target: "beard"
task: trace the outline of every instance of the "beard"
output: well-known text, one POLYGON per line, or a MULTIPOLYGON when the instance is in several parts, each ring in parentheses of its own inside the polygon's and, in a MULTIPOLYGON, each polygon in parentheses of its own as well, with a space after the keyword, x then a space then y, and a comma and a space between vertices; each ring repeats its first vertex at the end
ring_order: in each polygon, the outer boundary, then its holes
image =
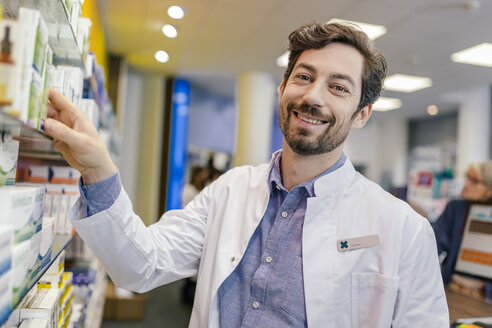
POLYGON ((329 116, 323 115, 319 109, 304 103, 297 105, 293 103, 288 103, 284 119, 280 118, 280 127, 288 145, 296 154, 306 156, 324 154, 332 151, 341 145, 347 138, 350 126, 355 116, 354 114, 347 123, 338 122, 334 116, 329 116), (326 121, 326 127, 322 133, 314 139, 310 138, 312 132, 308 129, 298 127, 294 130, 289 129, 291 119, 294 112, 308 114, 326 121))

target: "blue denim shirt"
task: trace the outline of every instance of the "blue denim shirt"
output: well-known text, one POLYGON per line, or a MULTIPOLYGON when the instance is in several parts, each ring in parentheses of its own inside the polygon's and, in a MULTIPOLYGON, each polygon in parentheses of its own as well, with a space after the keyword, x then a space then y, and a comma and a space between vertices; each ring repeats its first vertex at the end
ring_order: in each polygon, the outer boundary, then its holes
POLYGON ((283 187, 280 171, 281 152, 274 159, 274 164, 269 175, 270 193, 270 198, 265 214, 250 240, 244 255, 232 274, 223 282, 219 289, 220 311, 220 327, 307 327, 304 292, 302 260, 302 230, 308 197, 314 197, 314 183, 316 179, 335 170, 343 165, 346 159, 344 153, 333 166, 319 176, 294 188, 289 192, 283 187))
POLYGON ((119 195, 122 188, 119 172, 118 171, 108 179, 89 185, 82 185, 82 179, 79 179, 79 185, 80 193, 86 205, 86 217, 91 216, 107 209, 112 205, 119 195))

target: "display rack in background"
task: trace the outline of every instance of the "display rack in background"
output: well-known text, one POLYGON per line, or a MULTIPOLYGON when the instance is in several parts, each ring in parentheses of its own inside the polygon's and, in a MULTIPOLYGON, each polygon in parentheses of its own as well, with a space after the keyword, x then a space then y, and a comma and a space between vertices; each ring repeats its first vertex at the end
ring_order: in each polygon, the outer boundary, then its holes
POLYGON ((413 148, 410 154, 407 200, 414 208, 433 222, 437 219, 444 209, 448 201, 459 197, 463 182, 455 178, 456 154, 456 143, 449 143, 451 144, 428 146, 421 146, 413 148))
MULTIPOLYGON (((106 282, 105 274, 100 265, 81 243, 67 219, 67 212, 78 196, 78 173, 69 167, 55 147, 51 138, 43 132, 43 124, 47 114, 48 88, 56 89, 84 111, 100 132, 113 156, 117 155, 119 144, 114 128, 114 117, 112 105, 107 95, 103 70, 88 49, 91 23, 89 19, 80 17, 83 0, 1 0, 5 13, 0 23, 1 56, 0 67, 0 190, 7 194, 20 190, 27 190, 22 202, 12 201, 9 206, 14 207, 21 203, 29 204, 30 218, 21 227, 14 208, 8 219, 0 218, 0 326, 9 318, 8 327, 26 325, 29 317, 45 316, 44 323, 60 327, 97 327, 101 324, 106 282), (73 273, 59 269, 66 256, 73 273), (42 308, 39 303, 51 304, 52 308, 42 308), (12 280, 17 285, 13 290, 12 280)), ((2 204, 2 213, 7 209, 2 204)))

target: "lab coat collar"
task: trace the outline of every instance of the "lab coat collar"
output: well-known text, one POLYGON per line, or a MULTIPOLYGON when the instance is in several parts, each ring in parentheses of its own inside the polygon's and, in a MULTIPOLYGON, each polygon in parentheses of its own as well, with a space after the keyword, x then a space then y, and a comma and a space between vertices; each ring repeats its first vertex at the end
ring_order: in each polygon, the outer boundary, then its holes
POLYGON ((348 184, 354 177, 356 173, 354 166, 348 158, 346 158, 345 163, 339 168, 332 172, 321 177, 315 181, 314 188, 316 196, 320 197, 328 195, 334 192, 340 188, 348 184))
MULTIPOLYGON (((334 171, 324 175, 320 177, 315 181, 314 188, 315 193, 316 197, 324 196, 333 192, 342 187, 348 183, 352 180, 356 172, 354 167, 348 157, 346 157, 345 163, 339 168, 334 171)), ((275 157, 283 150, 281 149, 273 153, 268 168, 264 174, 264 178, 266 182, 268 182, 269 174, 274 164, 275 157)))

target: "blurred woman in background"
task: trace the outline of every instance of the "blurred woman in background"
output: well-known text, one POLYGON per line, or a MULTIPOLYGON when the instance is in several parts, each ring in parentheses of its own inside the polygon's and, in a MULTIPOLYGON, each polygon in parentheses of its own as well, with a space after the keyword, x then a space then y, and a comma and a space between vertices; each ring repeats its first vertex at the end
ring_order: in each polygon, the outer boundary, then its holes
POLYGON ((445 210, 433 225, 434 230, 436 237, 443 279, 445 285, 450 284, 452 280, 460 287, 467 289, 473 294, 483 289, 484 284, 475 280, 467 279, 453 274, 457 259, 462 239, 462 228, 465 222, 466 211, 470 202, 488 202, 492 201, 492 160, 486 162, 474 163, 470 164, 467 170, 465 184, 462 190, 462 199, 450 201, 446 206, 445 210))

